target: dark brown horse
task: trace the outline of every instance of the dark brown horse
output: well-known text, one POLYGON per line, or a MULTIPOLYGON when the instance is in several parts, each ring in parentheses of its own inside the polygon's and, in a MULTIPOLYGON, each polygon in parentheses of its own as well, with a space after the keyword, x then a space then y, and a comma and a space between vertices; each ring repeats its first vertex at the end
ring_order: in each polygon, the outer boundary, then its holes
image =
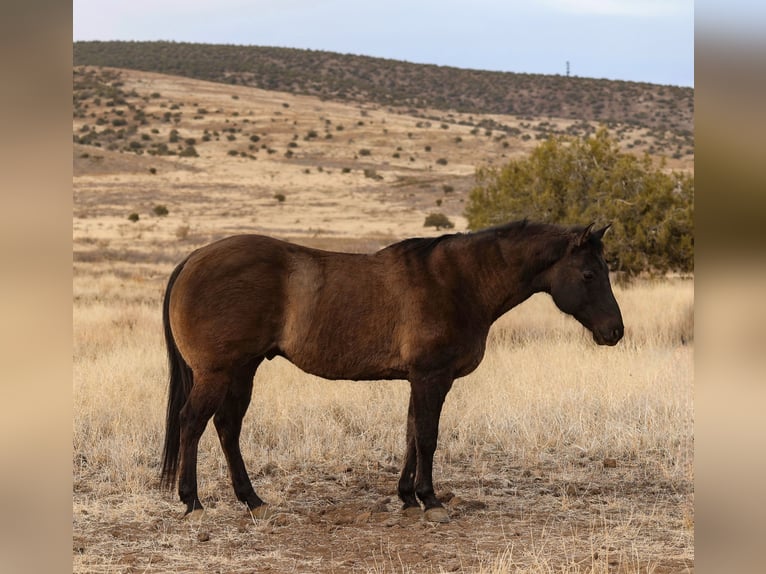
POLYGON ((226 238, 196 250, 171 273, 164 299, 163 318, 170 365, 170 381, 162 475, 164 485, 172 486, 179 473, 179 493, 188 513, 203 509, 198 497, 196 473, 198 442, 211 416, 226 456, 236 496, 257 516, 268 516, 267 507, 253 489, 240 452, 239 441, 242 420, 250 402, 254 374, 262 360, 281 355, 306 372, 330 379, 370 380, 407 379, 411 387, 403 467, 397 489, 405 509, 424 506, 427 520, 448 521, 448 515, 433 491, 432 470, 441 408, 454 380, 473 371, 483 358, 489 328, 500 316, 537 292, 549 292, 557 306, 588 328, 597 344, 615 345, 624 334, 621 313, 612 292, 601 240, 608 226, 593 232, 593 226, 567 228, 521 221, 474 233, 404 240, 372 254, 349 254, 316 250, 257 235, 242 235, 226 238))

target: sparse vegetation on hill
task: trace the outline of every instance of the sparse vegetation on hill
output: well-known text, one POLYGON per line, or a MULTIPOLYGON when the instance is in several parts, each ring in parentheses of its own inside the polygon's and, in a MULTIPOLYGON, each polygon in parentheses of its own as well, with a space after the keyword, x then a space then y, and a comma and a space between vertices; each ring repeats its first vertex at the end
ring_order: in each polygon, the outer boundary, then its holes
POLYGON ((648 127, 661 132, 668 131, 689 145, 693 143, 694 92, 692 88, 575 77, 471 70, 320 51, 250 46, 218 45, 166 42, 92 42, 74 42, 73 64, 118 67, 178 75, 207 80, 317 96, 327 99, 366 102, 419 109, 431 108, 469 113, 492 113, 543 118, 565 118, 648 127))
MULTIPOLYGON (((318 148, 341 147, 354 143, 355 133, 377 131, 367 109, 374 109, 374 104, 356 104, 362 117, 349 126, 318 113, 314 123, 306 129, 287 117, 295 117, 287 102, 271 110, 268 124, 257 122, 251 109, 245 112, 208 106, 149 89, 141 91, 141 82, 125 82, 122 70, 78 65, 73 71, 73 143, 142 155, 196 158, 210 142, 226 141, 231 144, 223 153, 233 158, 256 159, 261 150, 291 160, 299 160, 315 153, 318 148), (289 129, 292 140, 286 141, 274 137, 277 133, 287 135, 289 129), (303 146, 313 146, 314 153, 303 146)), ((433 147, 434 139, 443 141, 454 152, 463 156, 474 154, 476 163, 488 161, 487 155, 475 144, 480 139, 492 144, 502 155, 535 142, 558 136, 588 137, 598 129, 598 123, 584 120, 536 119, 530 117, 474 115, 445 112, 389 109, 388 113, 412 118, 413 130, 405 135, 413 144, 408 152, 382 122, 377 147, 355 147, 354 159, 371 159, 377 166, 391 159, 411 163, 421 154, 440 168, 453 165, 454 156, 443 155, 447 149, 433 147), (451 124, 453 133, 461 135, 447 135, 451 124)), ((666 130, 638 127, 632 124, 612 123, 606 126, 625 150, 678 160, 686 166, 694 158, 693 137, 666 130)), ((240 100, 238 94, 231 94, 232 101, 240 100)))

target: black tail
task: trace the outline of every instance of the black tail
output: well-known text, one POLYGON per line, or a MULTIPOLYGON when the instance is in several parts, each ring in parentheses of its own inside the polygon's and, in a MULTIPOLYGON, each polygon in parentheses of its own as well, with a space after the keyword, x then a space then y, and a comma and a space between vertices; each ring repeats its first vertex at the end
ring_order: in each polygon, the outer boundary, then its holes
POLYGON ((169 383, 165 440, 164 444, 161 477, 161 483, 163 487, 172 488, 175 484, 180 452, 180 412, 188 397, 193 384, 193 373, 182 357, 177 347, 170 327, 169 312, 170 295, 174 284, 185 264, 185 259, 174 270, 170 276, 164 297, 163 306, 163 324, 168 357, 169 371, 169 383))

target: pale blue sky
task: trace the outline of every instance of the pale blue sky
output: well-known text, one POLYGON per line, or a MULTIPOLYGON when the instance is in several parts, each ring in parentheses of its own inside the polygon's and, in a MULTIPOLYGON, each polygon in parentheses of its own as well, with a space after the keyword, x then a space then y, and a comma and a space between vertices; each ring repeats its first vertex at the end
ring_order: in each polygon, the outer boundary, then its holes
POLYGON ((476 69, 545 74, 564 74, 569 60, 571 75, 687 86, 694 86, 694 0, 388 0, 384 1, 344 0, 73 0, 73 40, 162 40, 306 48, 476 69))

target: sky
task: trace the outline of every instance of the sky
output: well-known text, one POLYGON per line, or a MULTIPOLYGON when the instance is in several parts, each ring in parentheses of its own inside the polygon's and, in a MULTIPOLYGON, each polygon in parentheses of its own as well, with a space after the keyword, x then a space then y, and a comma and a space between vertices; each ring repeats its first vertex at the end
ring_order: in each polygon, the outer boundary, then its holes
POLYGON ((472 69, 541 74, 567 74, 576 76, 694 87, 694 0, 266 0, 73 0, 73 40, 151 40, 305 48, 472 69))

